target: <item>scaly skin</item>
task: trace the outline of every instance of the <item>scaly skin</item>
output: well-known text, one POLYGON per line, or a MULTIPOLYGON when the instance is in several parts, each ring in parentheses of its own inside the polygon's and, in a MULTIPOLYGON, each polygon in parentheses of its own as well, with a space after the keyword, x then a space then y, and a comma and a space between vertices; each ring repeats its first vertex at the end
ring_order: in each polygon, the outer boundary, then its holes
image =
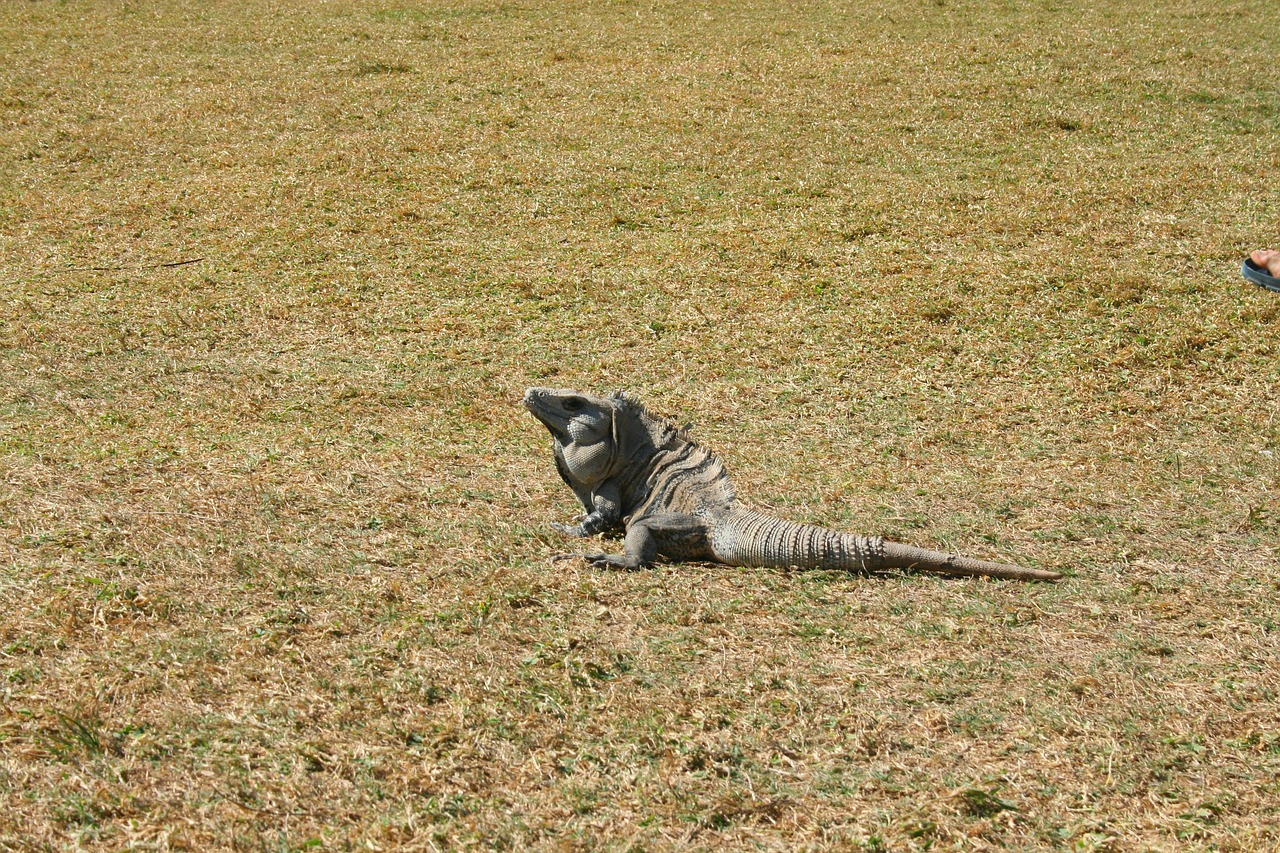
POLYGON ((573 537, 589 537, 601 532, 626 531, 622 556, 597 553, 579 555, 596 566, 631 569, 649 566, 659 555, 672 560, 708 560, 735 566, 820 568, 873 572, 895 569, 963 576, 983 576, 1021 580, 1054 581, 1061 577, 1058 573, 978 560, 779 519, 739 507, 729 477, 717 458, 682 431, 623 394, 597 398, 568 389, 529 388, 523 403, 550 431, 558 471, 587 510, 578 524, 554 526, 573 537))

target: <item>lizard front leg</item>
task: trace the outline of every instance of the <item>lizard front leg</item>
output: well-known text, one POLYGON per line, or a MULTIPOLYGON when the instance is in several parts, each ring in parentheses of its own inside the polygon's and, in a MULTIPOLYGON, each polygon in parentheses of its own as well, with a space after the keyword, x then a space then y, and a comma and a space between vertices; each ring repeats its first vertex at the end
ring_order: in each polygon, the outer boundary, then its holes
POLYGON ((669 513, 649 516, 630 522, 624 541, 624 554, 619 556, 600 553, 584 554, 582 558, 597 568, 636 570, 652 565, 660 552, 674 559, 698 558, 704 554, 706 539, 706 525, 703 520, 691 515, 669 513))
POLYGON ((590 537, 613 528, 619 524, 621 517, 621 499, 619 487, 612 483, 604 483, 592 495, 592 511, 585 515, 578 524, 572 525, 553 523, 553 528, 567 535, 579 538, 590 537))

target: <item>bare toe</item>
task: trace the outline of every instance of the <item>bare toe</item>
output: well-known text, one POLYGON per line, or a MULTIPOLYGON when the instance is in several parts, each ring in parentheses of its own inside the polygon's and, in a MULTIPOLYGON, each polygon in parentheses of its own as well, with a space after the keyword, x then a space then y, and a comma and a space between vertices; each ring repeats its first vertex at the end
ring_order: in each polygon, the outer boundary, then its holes
POLYGON ((1270 275, 1280 277, 1280 251, 1268 249, 1260 249, 1254 251, 1251 255, 1251 260, 1257 265, 1267 270, 1270 275))

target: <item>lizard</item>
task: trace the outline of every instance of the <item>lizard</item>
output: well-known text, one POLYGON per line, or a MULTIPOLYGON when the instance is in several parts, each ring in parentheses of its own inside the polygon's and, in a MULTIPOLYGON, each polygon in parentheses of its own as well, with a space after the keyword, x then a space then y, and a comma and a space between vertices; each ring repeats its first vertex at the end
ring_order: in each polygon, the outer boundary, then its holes
POLYGON ((739 505, 725 466, 709 449, 694 442, 688 429, 649 412, 639 401, 621 391, 601 398, 569 389, 528 388, 522 403, 551 433, 556 469, 587 511, 576 524, 552 524, 560 532, 582 539, 604 533, 623 533, 623 555, 596 553, 556 555, 556 559, 581 557, 597 568, 639 569, 651 566, 659 556, 675 562, 701 560, 733 566, 847 570, 870 574, 896 570, 1034 581, 1058 581, 1060 573, 986 561, 902 544, 879 537, 851 534, 774 517, 739 505))

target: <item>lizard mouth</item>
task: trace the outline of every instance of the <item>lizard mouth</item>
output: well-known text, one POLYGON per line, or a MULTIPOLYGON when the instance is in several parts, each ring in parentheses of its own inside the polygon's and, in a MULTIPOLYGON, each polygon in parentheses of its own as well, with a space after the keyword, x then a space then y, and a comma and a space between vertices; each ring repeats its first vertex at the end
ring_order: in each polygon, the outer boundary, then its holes
POLYGON ((522 402, 528 411, 545 426, 554 436, 562 434, 566 425, 562 415, 550 407, 545 400, 546 389, 538 388, 530 388, 525 392, 522 402))

